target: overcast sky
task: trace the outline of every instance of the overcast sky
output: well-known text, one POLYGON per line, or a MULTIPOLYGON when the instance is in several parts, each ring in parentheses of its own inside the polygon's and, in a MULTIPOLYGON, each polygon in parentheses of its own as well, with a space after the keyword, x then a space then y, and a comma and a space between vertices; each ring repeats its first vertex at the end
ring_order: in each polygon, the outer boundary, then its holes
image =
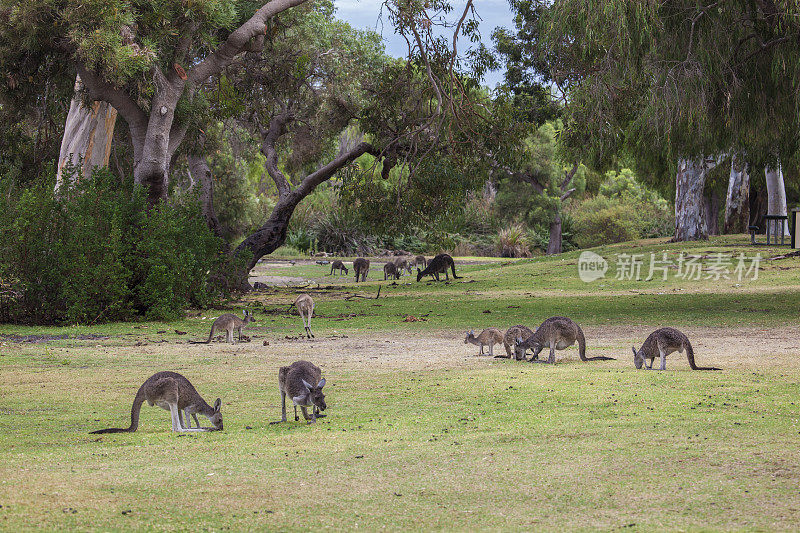
MULTIPOLYGON (((407 50, 405 41, 394 33, 394 29, 389 22, 386 13, 381 17, 380 9, 382 4, 381 0, 335 0, 338 18, 345 20, 357 29, 369 29, 375 31, 383 37, 386 44, 386 50, 390 55, 401 57, 406 56, 407 50)), ((475 0, 474 5, 480 18, 480 30, 482 41, 487 47, 492 48, 491 33, 498 26, 513 28, 512 16, 507 0, 475 0)), ((487 73, 484 83, 491 88, 501 81, 502 75, 501 71, 487 73)), ((457 0, 453 2, 454 9, 450 14, 455 17, 459 16, 466 2, 457 0)))

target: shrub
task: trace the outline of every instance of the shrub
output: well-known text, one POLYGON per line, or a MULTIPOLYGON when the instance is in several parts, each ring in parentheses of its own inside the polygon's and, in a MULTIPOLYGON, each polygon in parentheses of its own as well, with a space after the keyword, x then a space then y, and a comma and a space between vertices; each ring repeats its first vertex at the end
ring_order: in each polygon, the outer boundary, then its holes
POLYGON ((627 197, 608 198, 604 196, 597 196, 586 200, 572 211, 577 243, 582 247, 589 247, 648 237, 668 236, 673 230, 672 215, 667 210, 638 199, 627 197))
POLYGON ((496 247, 498 254, 502 257, 509 257, 513 258, 528 257, 531 255, 525 228, 520 223, 512 224, 499 231, 497 236, 496 247))
MULTIPOLYGON (((60 323, 88 323, 144 317, 151 319, 170 319, 178 317, 182 309, 189 305, 206 305, 212 295, 205 276, 213 268, 221 243, 208 231, 197 202, 188 202, 184 205, 164 204, 147 211, 143 190, 121 188, 117 179, 105 169, 94 173, 91 179, 77 181, 58 198, 53 192, 54 178, 51 172, 18 195, 4 195, 0 217, 0 275, 20 296, 15 302, 11 319, 21 322, 45 324, 60 323)), ((69 169, 66 178, 72 181, 69 169)))

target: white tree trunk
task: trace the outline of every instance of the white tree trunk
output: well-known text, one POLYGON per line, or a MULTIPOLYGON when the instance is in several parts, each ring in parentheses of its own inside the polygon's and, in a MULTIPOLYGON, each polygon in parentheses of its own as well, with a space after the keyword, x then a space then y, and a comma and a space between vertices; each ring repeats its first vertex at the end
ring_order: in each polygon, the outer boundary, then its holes
POLYGON ((59 157, 56 180, 56 191, 61 187, 63 180, 63 169, 68 164, 75 166, 81 164, 82 177, 89 177, 95 167, 104 167, 108 164, 117 112, 109 103, 96 101, 89 107, 85 107, 79 95, 82 88, 81 78, 76 76, 75 95, 72 100, 66 122, 59 157))
MULTIPOLYGON (((768 215, 787 215, 787 205, 784 180, 780 163, 775 167, 766 166, 765 173, 768 205, 767 212, 768 215)), ((788 235, 788 225, 784 221, 783 228, 783 233, 788 235)))
POLYGON ((749 221, 749 197, 750 181, 748 165, 740 158, 734 155, 731 159, 731 168, 726 199, 724 230, 726 234, 747 232, 749 221))
POLYGON ((675 205, 676 227, 673 241, 677 242, 697 240, 704 240, 708 238, 708 229, 703 191, 708 172, 716 166, 716 161, 711 158, 697 158, 692 160, 686 159, 679 159, 676 177, 676 192, 675 205))

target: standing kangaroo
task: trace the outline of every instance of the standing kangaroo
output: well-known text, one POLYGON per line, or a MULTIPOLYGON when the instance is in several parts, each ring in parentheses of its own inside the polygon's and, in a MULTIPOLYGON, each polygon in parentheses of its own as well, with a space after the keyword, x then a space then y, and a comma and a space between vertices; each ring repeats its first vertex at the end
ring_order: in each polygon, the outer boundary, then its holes
POLYGON ((310 424, 316 422, 316 418, 324 416, 318 413, 326 409, 325 396, 322 390, 325 384, 325 379, 321 377, 321 369, 312 363, 301 360, 279 369, 279 386, 282 402, 282 422, 286 422, 286 395, 290 397, 294 403, 295 421, 299 420, 297 413, 297 406, 300 406, 305 420, 310 424), (308 406, 314 406, 310 418, 307 411, 308 406))
POLYGON ((685 350, 690 367, 694 370, 721 370, 720 368, 714 367, 700 367, 695 364, 693 348, 686 335, 674 328, 668 327, 664 327, 656 330, 649 335, 641 347, 638 351, 633 346, 634 360, 634 364, 637 369, 641 369, 644 364, 646 359, 650 359, 650 366, 644 366, 648 369, 652 369, 653 364, 655 357, 660 356, 660 370, 666 370, 666 356, 676 351, 683 353, 685 350))
POLYGON ((366 259, 359 257, 353 263, 353 268, 355 272, 355 282, 360 282, 358 281, 365 282, 366 278, 369 271, 370 261, 366 259))
POLYGON ((227 313, 220 316, 213 322, 208 340, 200 343, 210 344, 216 330, 224 329, 226 332, 226 339, 229 344, 235 344, 234 339, 233 332, 237 330, 241 341, 241 330, 250 323, 255 322, 248 310, 243 310, 244 320, 231 313, 227 313))
POLYGON ((509 328, 502 339, 507 356, 499 355, 494 357, 499 358, 512 358, 512 350, 514 350, 514 356, 516 360, 525 360, 525 356, 526 350, 522 350, 522 352, 518 354, 516 350, 517 339, 527 340, 534 332, 524 325, 516 325, 509 328))
POLYGON ((586 347, 584 333, 578 324, 566 317, 552 317, 545 320, 532 335, 525 340, 518 336, 515 348, 517 359, 525 359, 525 350, 529 348, 533 349, 533 355, 529 362, 545 362, 537 360, 539 353, 545 347, 550 347, 550 353, 546 363, 555 364, 555 350, 562 350, 572 345, 577 341, 579 349, 579 356, 582 361, 603 360, 614 360, 614 358, 602 356, 587 358, 585 354, 586 347))
POLYGON ((402 274, 405 269, 409 275, 412 273, 412 269, 407 259, 403 256, 399 256, 394 258, 392 262, 394 263, 396 267, 398 272, 398 276, 402 274))
POLYGON ((483 355, 483 346, 488 344, 489 350, 488 356, 493 356, 493 348, 494 344, 499 344, 503 342, 504 336, 500 330, 496 328, 486 328, 476 337, 473 331, 467 332, 464 342, 466 344, 471 344, 481 347, 478 356, 483 355))
POLYGON ((453 258, 448 254, 439 254, 430 261, 424 270, 417 269, 417 281, 419 282, 423 276, 430 275, 435 277, 436 281, 439 281, 439 273, 445 273, 447 281, 449 279, 448 268, 452 269, 454 279, 459 279, 460 277, 456 275, 453 258))
POLYGON ((345 266, 341 260, 336 260, 332 263, 330 275, 334 275, 334 270, 343 271, 344 275, 348 275, 349 271, 347 267, 345 266))
POLYGON ((417 255, 414 261, 414 266, 422 266, 422 268, 426 268, 427 266, 427 260, 424 256, 420 255, 417 255))
POLYGON ((310 325, 311 319, 313 315, 315 305, 311 296, 306 293, 299 295, 295 301, 295 305, 302 319, 307 337, 310 338, 314 337, 310 325))
POLYGON ((384 274, 384 280, 391 278, 398 280, 400 279, 400 274, 396 265, 394 262, 388 262, 383 266, 384 274))
POLYGON ((141 385, 134 399, 131 411, 131 425, 127 428, 110 428, 90 432, 94 434, 129 432, 134 432, 138 429, 139 415, 142 404, 146 400, 150 406, 156 405, 171 412, 172 431, 179 432, 194 432, 216 430, 223 430, 223 424, 221 410, 221 399, 217 399, 213 407, 207 404, 187 378, 175 372, 163 371, 155 374, 150 377, 141 385), (197 419, 198 413, 209 418, 215 428, 201 428, 197 419), (197 428, 191 428, 190 415, 194 418, 197 428), (186 416, 186 422, 185 426, 181 412, 186 416))

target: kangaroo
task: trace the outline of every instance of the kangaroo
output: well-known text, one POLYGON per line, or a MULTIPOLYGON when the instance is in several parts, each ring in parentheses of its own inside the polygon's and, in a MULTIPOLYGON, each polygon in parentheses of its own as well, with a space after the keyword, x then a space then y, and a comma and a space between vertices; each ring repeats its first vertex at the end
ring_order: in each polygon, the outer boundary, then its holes
POLYGON ((353 263, 353 268, 355 272, 355 281, 359 283, 359 279, 363 283, 366 279, 369 270, 370 260, 358 257, 353 263))
POLYGON ((321 377, 321 369, 310 362, 301 360, 279 369, 279 388, 282 400, 282 415, 281 422, 287 421, 286 412, 286 399, 287 393, 294 403, 295 421, 299 420, 297 413, 297 406, 300 406, 305 420, 310 424, 316 422, 316 418, 325 416, 318 413, 326 409, 325 396, 322 390, 327 380, 321 377), (307 410, 308 406, 313 406, 310 418, 307 410))
POLYGON ((391 278, 393 278, 397 280, 400 279, 400 273, 395 263, 391 262, 387 262, 383 267, 384 273, 384 280, 391 278))
POLYGON ((248 310, 243 310, 244 320, 231 313, 227 313, 220 316, 213 322, 208 340, 204 342, 198 342, 207 344, 210 343, 216 330, 224 329, 226 332, 226 338, 228 343, 235 344, 233 332, 237 330, 241 341, 241 330, 250 323, 255 322, 248 310))
POLYGON ((313 315, 315 305, 311 296, 306 293, 299 295, 295 301, 295 305, 302 319, 307 337, 310 338, 314 337, 310 326, 311 318, 313 315))
POLYGON ((452 269, 454 279, 459 279, 460 277, 456 275, 453 258, 448 254, 439 254, 430 261, 424 270, 417 269, 417 281, 419 282, 423 276, 428 275, 435 277, 436 281, 439 281, 439 273, 445 273, 447 281, 449 280, 448 267, 452 269))
POLYGON ((555 350, 562 350, 572 345, 577 341, 579 349, 579 356, 582 361, 603 360, 614 360, 614 358, 602 356, 587 358, 585 354, 585 338, 582 330, 578 324, 566 317, 552 317, 545 320, 530 337, 524 340, 517 336, 515 350, 517 359, 525 360, 524 351, 529 348, 533 349, 533 355, 529 362, 545 362, 538 360, 538 355, 544 347, 550 347, 550 352, 547 363, 555 364, 555 350))
POLYGON ((135 432, 138 427, 139 415, 142 404, 146 400, 150 406, 156 405, 171 412, 172 432, 195 432, 217 430, 223 430, 223 423, 221 411, 221 399, 217 399, 212 407, 207 404, 187 378, 178 373, 167 371, 162 371, 151 376, 141 385, 135 397, 131 410, 131 425, 127 428, 110 428, 90 432, 94 434, 129 432, 135 432), (197 419, 198 413, 208 417, 214 428, 201 428, 197 419), (197 428, 191 428, 190 415, 194 418, 197 428), (181 413, 185 414, 186 420, 185 426, 181 413))
POLYGON ((336 260, 332 263, 330 275, 334 275, 334 270, 343 271, 344 275, 348 275, 349 271, 347 267, 345 266, 341 260, 336 260))
POLYGON ((466 344, 471 344, 481 347, 478 356, 483 355, 483 346, 488 344, 489 350, 488 356, 493 356, 493 348, 494 344, 498 344, 503 342, 504 336, 500 330, 496 328, 486 328, 476 337, 473 331, 467 332, 464 342, 466 344))
POLYGON ((427 267, 427 260, 424 256, 420 255, 416 257, 414 261, 414 266, 417 266, 422 265, 423 269, 427 267))
POLYGON ((641 347, 638 351, 633 346, 634 360, 634 364, 637 369, 641 369, 644 364, 646 359, 650 359, 650 365, 644 367, 651 370, 656 356, 660 356, 660 370, 666 370, 666 356, 676 351, 683 353, 685 350, 690 367, 694 370, 721 370, 720 368, 714 367, 700 367, 695 364, 693 348, 686 335, 674 328, 666 327, 654 331, 647 338, 641 347))
POLYGON ((412 269, 407 259, 401 256, 393 258, 393 262, 395 265, 399 274, 398 276, 402 274, 405 269, 409 275, 412 273, 412 269))
POLYGON ((516 325, 509 328, 506 332, 502 340, 507 356, 499 355, 494 358, 512 358, 512 348, 514 351, 514 356, 516 360, 524 360, 525 356, 526 350, 522 350, 521 354, 517 354, 515 349, 518 338, 524 340, 529 338, 534 332, 524 325, 516 325))

